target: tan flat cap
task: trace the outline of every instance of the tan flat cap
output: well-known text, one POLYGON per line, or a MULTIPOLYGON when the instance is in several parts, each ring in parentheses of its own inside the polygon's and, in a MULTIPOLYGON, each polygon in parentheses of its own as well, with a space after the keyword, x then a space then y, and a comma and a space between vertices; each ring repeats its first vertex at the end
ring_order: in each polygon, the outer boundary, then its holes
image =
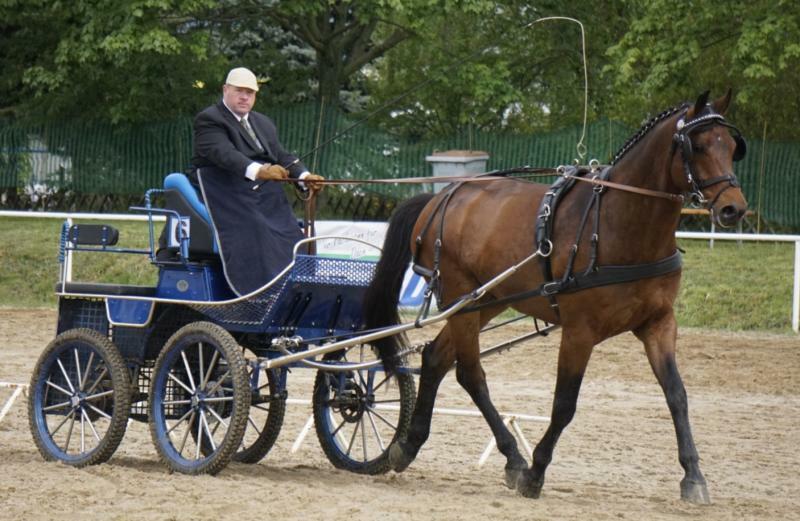
POLYGON ((253 72, 248 69, 243 67, 231 69, 226 79, 226 84, 239 87, 247 88, 257 92, 259 89, 256 76, 253 72))

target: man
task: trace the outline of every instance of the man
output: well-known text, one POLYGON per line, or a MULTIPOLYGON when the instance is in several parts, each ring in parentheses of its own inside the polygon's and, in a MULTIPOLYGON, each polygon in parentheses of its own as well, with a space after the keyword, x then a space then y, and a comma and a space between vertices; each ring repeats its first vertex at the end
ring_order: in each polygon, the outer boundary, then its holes
POLYGON ((301 190, 309 189, 315 192, 321 188, 322 177, 309 172, 299 159, 285 150, 279 142, 275 125, 267 116, 252 111, 259 88, 255 75, 248 69, 241 67, 230 70, 224 85, 222 100, 200 112, 194 120, 194 153, 190 178, 198 183, 215 227, 225 275, 230 286, 237 295, 245 295, 263 286, 290 263, 295 243, 303 237, 281 184, 269 181, 291 178, 302 180, 301 190))

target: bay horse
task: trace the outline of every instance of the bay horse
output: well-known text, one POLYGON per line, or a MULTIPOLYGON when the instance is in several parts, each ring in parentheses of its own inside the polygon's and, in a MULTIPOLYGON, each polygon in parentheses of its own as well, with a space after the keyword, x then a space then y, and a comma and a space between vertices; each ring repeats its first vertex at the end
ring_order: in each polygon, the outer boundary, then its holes
MULTIPOLYGON (((399 323, 397 304, 403 275, 412 257, 427 275, 436 277, 440 309, 537 251, 549 257, 552 280, 559 280, 569 269, 577 273, 593 266, 633 267, 652 264, 666 258, 678 258, 678 263, 666 273, 563 293, 532 295, 532 289, 545 287, 547 273, 531 262, 487 293, 475 309, 452 315, 436 338, 424 348, 417 400, 407 437, 396 441, 388 450, 391 467, 400 473, 412 462, 429 435, 435 397, 442 378, 455 363, 457 381, 466 390, 489 424, 501 453, 507 458, 505 470, 506 485, 527 497, 539 497, 557 440, 574 415, 581 384, 594 345, 629 330, 643 343, 650 365, 665 395, 677 436, 679 461, 685 473, 680 485, 682 500, 709 504, 709 495, 690 428, 686 393, 676 362, 677 325, 673 307, 681 277, 676 237, 684 193, 703 201, 719 224, 730 227, 743 217, 747 204, 733 172, 733 161, 742 158, 746 144, 738 131, 723 118, 731 99, 731 92, 709 104, 707 91, 694 102, 671 108, 648 121, 617 153, 608 171, 606 187, 593 183, 576 183, 563 197, 551 221, 550 250, 535 242, 537 214, 542 215, 541 202, 548 195, 549 186, 513 178, 457 185, 434 196, 430 194, 414 197, 398 207, 390 222, 376 275, 364 298, 365 327, 374 328, 399 323), (534 451, 530 468, 490 398, 479 356, 479 330, 507 307, 562 327, 550 424, 534 451), (588 211, 591 199, 598 192, 605 192, 595 211, 588 211)), ((388 372, 396 369, 404 338, 392 337, 373 342, 388 372)))

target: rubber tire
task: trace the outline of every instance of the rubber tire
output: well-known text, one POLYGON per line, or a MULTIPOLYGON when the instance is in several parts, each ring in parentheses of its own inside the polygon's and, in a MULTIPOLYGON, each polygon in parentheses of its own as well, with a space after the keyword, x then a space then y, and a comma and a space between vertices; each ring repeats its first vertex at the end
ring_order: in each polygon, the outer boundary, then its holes
POLYGON ((70 466, 81 467, 106 462, 114 453, 123 439, 131 407, 131 388, 128 369, 119 351, 108 338, 93 330, 85 328, 66 330, 54 338, 39 357, 31 379, 27 406, 29 426, 37 448, 46 461, 60 461, 70 466), (39 384, 44 382, 46 376, 42 374, 53 361, 54 352, 70 348, 63 346, 75 343, 86 344, 92 348, 108 368, 113 388, 113 409, 111 423, 104 436, 95 448, 78 457, 70 458, 55 451, 49 433, 43 432, 44 427, 37 404, 40 403, 42 389, 39 384))
MULTIPOLYGON (((257 463, 263 459, 271 449, 276 441, 282 427, 286 408, 286 402, 285 398, 276 396, 278 392, 278 381, 279 377, 278 370, 266 370, 268 389, 270 395, 274 397, 270 402, 269 407, 269 411, 260 435, 249 447, 242 449, 241 446, 233 456, 233 461, 249 464, 253 464, 257 463)), ((251 409, 256 406, 251 405, 251 409)))
POLYGON ((342 452, 331 440, 330 426, 328 422, 327 406, 325 402, 328 398, 328 392, 327 371, 319 370, 316 375, 312 401, 315 429, 321 447, 328 459, 336 468, 359 474, 372 475, 384 474, 392 469, 388 456, 389 448, 395 441, 405 438, 408 431, 415 402, 415 383, 412 375, 408 373, 398 373, 394 375, 400 395, 400 413, 396 432, 390 443, 386 445, 386 450, 378 456, 365 462, 352 459, 342 452))
POLYGON ((149 391, 148 422, 152 439, 161 461, 172 471, 190 475, 209 474, 213 475, 225 468, 240 445, 247 420, 247 415, 250 405, 250 389, 245 361, 240 347, 232 336, 224 328, 209 322, 195 322, 186 325, 173 334, 159 354, 154 366, 152 379, 149 391), (165 369, 164 365, 171 362, 170 358, 174 349, 179 349, 187 337, 195 337, 214 346, 227 361, 233 388, 232 412, 229 418, 229 427, 221 444, 210 455, 203 451, 205 458, 197 463, 186 464, 175 458, 161 442, 161 428, 158 424, 163 418, 163 413, 157 409, 156 397, 163 395, 156 388, 165 369))

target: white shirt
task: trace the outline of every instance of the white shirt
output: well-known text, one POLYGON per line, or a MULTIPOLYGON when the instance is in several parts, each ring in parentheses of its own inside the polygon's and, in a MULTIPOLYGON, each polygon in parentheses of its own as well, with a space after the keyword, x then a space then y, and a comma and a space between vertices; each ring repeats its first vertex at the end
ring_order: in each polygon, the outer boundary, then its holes
MULTIPOLYGON (((252 181, 256 180, 257 173, 260 168, 264 164, 257 162, 251 162, 247 167, 244 175, 252 181)), ((242 120, 246 120, 249 124, 249 113, 244 115, 245 116, 240 116, 229 108, 225 103, 223 98, 223 104, 236 119, 240 124, 242 120)), ((311 173, 307 171, 300 174, 299 179, 303 179, 311 173)), ((300 184, 304 187, 302 183, 300 184)))

